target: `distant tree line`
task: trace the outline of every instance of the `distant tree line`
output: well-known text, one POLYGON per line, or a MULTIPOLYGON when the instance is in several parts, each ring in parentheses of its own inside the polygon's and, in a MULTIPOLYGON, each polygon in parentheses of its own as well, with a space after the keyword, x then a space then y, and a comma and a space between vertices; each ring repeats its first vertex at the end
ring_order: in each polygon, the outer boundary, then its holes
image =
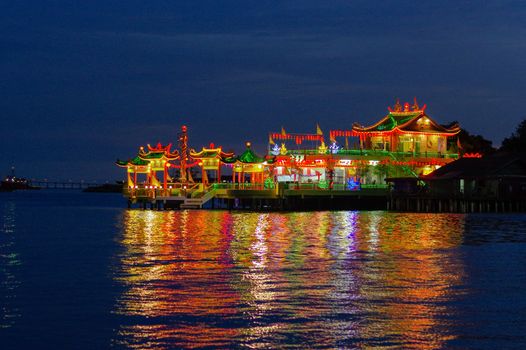
MULTIPOLYGON (((493 147, 492 142, 481 135, 469 133, 466 129, 462 129, 458 135, 459 142, 461 146, 462 153, 480 153, 484 155, 493 153, 497 151, 501 152, 516 153, 526 151, 526 118, 518 126, 515 132, 514 132, 508 137, 504 139, 500 148, 493 147)), ((456 123, 458 122, 454 122, 449 125, 456 123)))
POLYGON ((512 153, 517 153, 521 152, 526 151, 526 118, 518 126, 515 132, 509 137, 504 139, 501 146, 500 150, 512 153))

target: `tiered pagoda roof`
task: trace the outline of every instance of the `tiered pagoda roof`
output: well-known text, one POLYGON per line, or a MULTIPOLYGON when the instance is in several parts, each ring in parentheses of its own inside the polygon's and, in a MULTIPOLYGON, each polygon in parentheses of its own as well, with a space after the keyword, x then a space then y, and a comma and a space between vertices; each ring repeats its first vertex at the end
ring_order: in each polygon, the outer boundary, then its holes
POLYGON ((149 160, 165 158, 167 160, 174 160, 179 158, 179 154, 177 150, 171 153, 171 148, 172 144, 171 143, 166 146, 162 146, 159 142, 154 148, 149 143, 147 146, 147 151, 144 150, 144 147, 140 147, 139 155, 138 157, 144 160, 149 160))
POLYGON ((193 148, 190 152, 190 157, 194 158, 195 159, 214 158, 218 158, 222 160, 225 159, 234 157, 234 153, 232 152, 226 152, 222 151, 222 147, 215 147, 212 143, 209 148, 205 148, 204 146, 200 152, 196 152, 193 148))
POLYGON ((404 133, 421 133, 444 134, 452 136, 460 132, 460 128, 458 124, 454 124, 448 127, 443 126, 436 122, 425 113, 426 105, 420 107, 415 99, 413 106, 406 102, 403 107, 398 100, 393 108, 388 107, 389 113, 377 123, 373 125, 365 127, 358 124, 353 124, 353 133, 359 134, 364 133, 372 133, 377 134, 397 132, 404 133))
POLYGON ((167 146, 163 146, 159 143, 154 147, 148 144, 147 147, 147 151, 144 150, 144 147, 140 147, 139 153, 135 158, 124 161, 120 160, 116 160, 116 164, 121 167, 136 166, 147 166, 152 161, 162 159, 164 158, 167 161, 178 159, 179 155, 178 151, 171 152, 171 148, 172 144, 168 144, 167 146))
POLYGON ((145 166, 149 164, 149 161, 141 159, 139 156, 136 156, 135 158, 127 160, 127 161, 118 160, 117 159, 116 164, 121 167, 136 166, 145 166))

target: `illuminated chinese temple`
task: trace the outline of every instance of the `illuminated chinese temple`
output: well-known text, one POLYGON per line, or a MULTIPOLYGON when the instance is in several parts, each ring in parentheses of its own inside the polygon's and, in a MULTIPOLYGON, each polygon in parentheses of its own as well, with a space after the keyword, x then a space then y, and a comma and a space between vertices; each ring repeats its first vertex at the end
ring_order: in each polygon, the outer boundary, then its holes
POLYGON ((164 202, 176 197, 186 204, 201 207, 207 201, 214 198, 233 199, 241 196, 268 198, 289 198, 286 196, 326 196, 329 190, 332 198, 336 195, 348 196, 355 192, 362 195, 368 193, 381 193, 385 196, 387 189, 386 178, 416 178, 425 175, 458 158, 459 147, 457 135, 460 131, 458 124, 446 126, 440 124, 426 113, 426 105, 420 106, 415 99, 413 103, 401 104, 398 100, 393 107, 388 107, 388 113, 373 125, 365 126, 355 123, 348 129, 334 129, 329 131, 327 138, 318 124, 314 133, 289 133, 282 127, 280 132, 271 132, 268 136, 268 154, 259 156, 247 141, 245 151, 237 156, 234 152, 226 152, 212 144, 198 152, 188 147, 187 127, 183 126, 177 136, 179 151, 171 151, 171 144, 163 147, 160 143, 153 147, 148 145, 147 150, 141 147, 137 156, 127 161, 117 161, 117 165, 128 169, 127 195, 134 200, 145 198, 151 201, 161 197, 164 202))
POLYGON ((457 158, 458 150, 455 137, 460 131, 458 124, 447 127, 440 125, 425 113, 426 106, 420 107, 415 99, 413 106, 406 102, 403 106, 397 101, 394 107, 388 107, 389 113, 375 124, 365 127, 355 123, 350 130, 330 130, 329 135, 330 146, 326 146, 323 134, 318 125, 316 134, 290 134, 285 132, 269 134, 269 151, 277 157, 276 178, 277 182, 317 183, 321 188, 347 187, 348 189, 364 185, 382 185, 386 177, 414 177, 427 174, 457 158), (305 148, 301 147, 303 142, 317 142, 317 147, 305 148), (349 148, 349 140, 355 146, 349 148), (280 147, 274 140, 280 140, 280 147))
POLYGON ((406 102, 403 107, 398 101, 393 108, 388 107, 389 113, 377 123, 366 128, 355 123, 352 129, 352 135, 360 138, 360 149, 380 150, 394 152, 411 153, 416 156, 425 155, 435 155, 439 157, 448 153, 447 146, 447 140, 460 132, 460 128, 457 123, 449 127, 445 127, 439 124, 432 119, 425 113, 426 104, 421 109, 415 99, 415 103, 411 106, 406 102))

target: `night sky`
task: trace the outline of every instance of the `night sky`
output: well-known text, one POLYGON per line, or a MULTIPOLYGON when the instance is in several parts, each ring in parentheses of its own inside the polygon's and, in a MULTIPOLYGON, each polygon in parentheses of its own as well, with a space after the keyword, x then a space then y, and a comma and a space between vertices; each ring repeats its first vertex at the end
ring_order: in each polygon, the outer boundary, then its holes
POLYGON ((0 145, 2 149, 0 177, 14 164, 20 177, 57 179, 112 180, 123 178, 125 173, 114 165, 115 159, 134 157, 140 144, 174 141, 181 124, 188 125, 191 146, 198 149, 212 141, 228 150, 242 151, 244 142, 250 140, 258 152, 264 153, 269 131, 280 131, 282 124, 288 132, 314 132, 317 121, 323 130, 351 128, 353 121, 369 125, 384 116, 397 97, 404 101, 418 97, 420 103, 427 103, 427 113, 441 124, 456 120, 470 132, 483 134, 497 145, 526 117, 526 5, 524 1, 331 1, 327 0, 277 1, 191 1, 9 1, 0 4, 0 105, 2 114, 0 145))

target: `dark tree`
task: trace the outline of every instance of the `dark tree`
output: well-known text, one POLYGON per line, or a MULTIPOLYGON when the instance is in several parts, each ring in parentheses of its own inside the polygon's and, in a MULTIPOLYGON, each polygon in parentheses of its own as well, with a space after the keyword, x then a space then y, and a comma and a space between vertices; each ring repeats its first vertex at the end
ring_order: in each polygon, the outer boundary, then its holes
MULTIPOLYGON (((460 141, 461 149, 461 153, 479 153, 484 155, 491 154, 497 150, 492 146, 492 141, 486 139, 481 135, 476 135, 470 134, 466 129, 462 129, 458 135, 458 140, 460 141)), ((450 125, 456 124, 458 122, 452 122, 450 125)))
POLYGON ((463 153, 480 153, 484 155, 493 153, 496 149, 492 145, 492 141, 486 139, 480 135, 473 135, 464 129, 460 129, 459 138, 461 145, 463 153))
POLYGON ((507 152, 516 153, 526 151, 526 118, 518 126, 515 132, 509 137, 504 139, 501 146, 500 150, 507 152))

